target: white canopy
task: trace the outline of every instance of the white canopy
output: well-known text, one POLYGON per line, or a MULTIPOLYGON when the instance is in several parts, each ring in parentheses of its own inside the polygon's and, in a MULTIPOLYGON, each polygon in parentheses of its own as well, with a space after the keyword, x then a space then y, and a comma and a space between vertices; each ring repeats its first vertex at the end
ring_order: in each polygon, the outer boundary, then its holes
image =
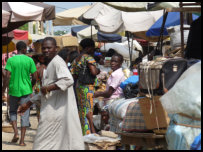
POLYGON ((91 6, 89 4, 88 6, 84 6, 76 8, 74 8, 61 12, 56 14, 56 18, 53 20, 53 24, 54 26, 75 25, 85 25, 84 23, 77 19, 81 16, 81 15, 87 11, 91 6))
MULTIPOLYGON (((78 32, 77 31, 77 36, 79 43, 82 39, 87 38, 91 38, 91 26, 88 27, 78 32)), ((98 29, 97 31, 93 25, 92 27, 92 38, 95 40, 97 40, 97 35, 98 29)))
POLYGON ((10 13, 6 11, 2 10, 2 28, 8 27, 7 26, 10 16, 10 13))
POLYGON ((104 4, 100 2, 97 2, 87 11, 82 16, 86 19, 95 19, 96 23, 98 24, 99 30, 105 33, 115 33, 123 31, 129 31, 134 33, 137 32, 146 31, 163 15, 163 11, 162 10, 156 11, 152 11, 132 12, 127 12, 121 11, 109 6, 104 4))
POLYGON ((106 14, 95 19, 99 27, 99 30, 103 32, 110 33, 114 33, 115 31, 119 31, 119 32, 123 30, 133 32, 133 33, 137 32, 146 31, 163 15, 163 11, 161 10, 157 11, 141 12, 121 12, 116 14, 110 13, 112 12, 106 13, 106 14))
POLYGON ((106 4, 119 10, 129 12, 145 11, 147 11, 147 3, 149 2, 103 2, 106 4))
MULTIPOLYGON (((115 51, 123 56, 125 60, 130 60, 129 52, 128 41, 126 41, 122 43, 113 42, 115 43, 105 43, 105 45, 104 45, 99 49, 103 52, 107 52, 110 49, 114 49, 115 51)), ((139 52, 140 51, 143 52, 143 48, 142 47, 136 40, 133 40, 132 58, 132 60, 134 60, 139 57, 139 52), (140 50, 138 51, 136 50, 140 50)), ((131 45, 131 42, 130 43, 131 45)))

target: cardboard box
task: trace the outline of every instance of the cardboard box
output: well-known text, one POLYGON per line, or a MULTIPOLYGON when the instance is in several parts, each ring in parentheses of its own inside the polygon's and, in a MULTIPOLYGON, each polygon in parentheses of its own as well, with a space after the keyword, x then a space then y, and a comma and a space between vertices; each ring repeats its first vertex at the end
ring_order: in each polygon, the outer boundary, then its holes
POLYGON ((160 101, 159 100, 160 96, 154 96, 154 104, 152 99, 151 101, 150 98, 145 98, 139 99, 139 103, 140 105, 141 111, 143 114, 147 129, 151 129, 150 130, 158 128, 167 128, 169 124, 170 120, 167 113, 164 109, 160 101), (152 104, 152 112, 150 115, 150 108, 152 104), (156 118, 157 116, 157 120, 156 118))

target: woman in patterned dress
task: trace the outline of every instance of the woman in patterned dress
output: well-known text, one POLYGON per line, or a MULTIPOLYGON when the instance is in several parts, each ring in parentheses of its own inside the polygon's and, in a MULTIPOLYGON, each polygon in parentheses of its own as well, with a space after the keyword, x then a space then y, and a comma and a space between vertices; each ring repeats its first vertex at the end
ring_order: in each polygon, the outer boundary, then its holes
MULTIPOLYGON (((78 100, 78 108, 81 124, 83 135, 86 135, 91 133, 95 133, 95 128, 94 130, 93 122, 92 117, 93 119, 93 95, 95 91, 95 84, 85 84, 85 85, 78 81, 77 82, 76 93, 78 100)), ((96 79, 96 75, 99 74, 100 70, 96 68, 96 62, 92 56, 90 56, 94 54, 95 44, 93 40, 89 38, 85 38, 87 39, 83 39, 80 43, 81 48, 82 46, 82 50, 80 53, 79 57, 74 60, 72 64, 72 68, 71 71, 73 76, 75 80, 76 81, 78 77, 79 71, 82 70, 82 66, 86 63, 90 70, 90 72, 96 79)))

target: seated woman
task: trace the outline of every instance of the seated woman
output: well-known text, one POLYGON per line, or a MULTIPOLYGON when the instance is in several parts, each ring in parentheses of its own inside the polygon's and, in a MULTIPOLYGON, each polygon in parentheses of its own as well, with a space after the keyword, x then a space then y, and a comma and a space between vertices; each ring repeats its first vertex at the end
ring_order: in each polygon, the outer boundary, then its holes
POLYGON ((100 97, 104 97, 104 105, 108 104, 109 103, 113 100, 119 98, 123 96, 123 92, 121 88, 120 87, 120 83, 124 81, 125 79, 125 77, 121 67, 122 65, 123 60, 123 56, 117 53, 116 53, 112 56, 111 63, 111 68, 113 71, 109 78, 108 78, 106 86, 106 90, 102 92, 102 91, 95 92, 93 97, 95 98, 100 97))
MULTIPOLYGON (((100 97, 104 97, 104 101, 103 106, 107 106, 112 102, 117 99, 123 97, 123 92, 121 88, 120 87, 120 83, 124 81, 125 79, 125 77, 121 67, 122 65, 123 60, 123 56, 117 53, 116 53, 112 56, 111 61, 111 68, 113 71, 107 81, 106 86, 106 90, 104 91, 99 91, 95 92, 93 97, 95 98, 100 97)), ((105 127, 103 127, 107 124, 108 118, 106 121, 106 114, 108 113, 101 113, 101 126, 104 126, 100 129, 105 129, 105 127)), ((107 130, 109 130, 108 126, 106 129, 107 130)), ((102 109, 103 109, 103 107, 99 107, 102 109)))

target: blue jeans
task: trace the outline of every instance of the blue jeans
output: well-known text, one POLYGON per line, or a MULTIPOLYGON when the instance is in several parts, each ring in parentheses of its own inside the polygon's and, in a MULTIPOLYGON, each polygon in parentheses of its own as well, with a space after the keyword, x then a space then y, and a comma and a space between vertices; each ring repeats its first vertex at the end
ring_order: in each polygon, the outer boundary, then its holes
MULTIPOLYGON (((11 96, 10 94, 9 99, 10 110, 9 108, 10 119, 12 121, 17 121, 17 110, 20 104, 21 106, 22 104, 28 102, 30 99, 30 95, 27 95, 19 97, 11 96)), ((23 115, 21 117, 21 127, 29 127, 30 122, 29 124, 30 107, 29 109, 25 111, 23 115)))

